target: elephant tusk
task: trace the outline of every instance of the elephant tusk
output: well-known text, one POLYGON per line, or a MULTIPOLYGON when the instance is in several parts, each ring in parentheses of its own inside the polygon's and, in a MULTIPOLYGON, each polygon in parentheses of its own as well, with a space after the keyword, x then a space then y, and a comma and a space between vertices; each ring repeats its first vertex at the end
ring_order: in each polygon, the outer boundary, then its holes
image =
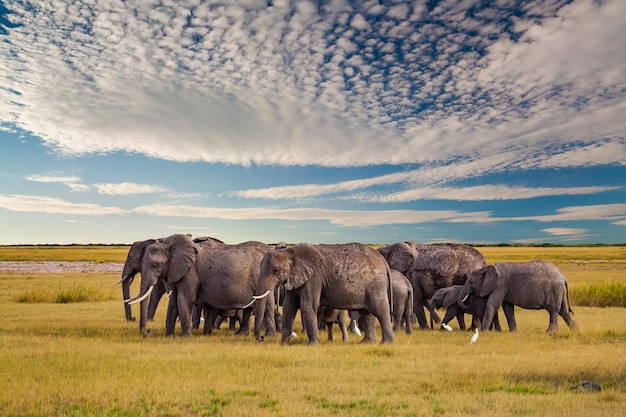
POLYGON ((113 284, 111 285, 115 286, 118 285, 122 283, 129 278, 129 275, 124 275, 121 279, 113 284))
POLYGON ((462 303, 466 303, 465 302, 469 296, 469 293, 465 295, 461 301, 462 303))
POLYGON ((170 298, 171 296, 172 290, 171 290, 167 292, 167 297, 170 298))
POLYGON ((242 309, 245 309, 250 307, 255 303, 256 299, 253 299, 252 301, 242 307, 242 309))
POLYGON ((256 300, 261 299, 267 297, 267 296, 271 291, 272 290, 267 290, 266 292, 261 295, 255 296, 252 297, 256 300))
POLYGON ((147 298, 151 293, 154 287, 154 285, 151 285, 148 289, 144 295, 135 297, 135 298, 128 300, 127 301, 129 305, 135 304, 140 302, 147 298))

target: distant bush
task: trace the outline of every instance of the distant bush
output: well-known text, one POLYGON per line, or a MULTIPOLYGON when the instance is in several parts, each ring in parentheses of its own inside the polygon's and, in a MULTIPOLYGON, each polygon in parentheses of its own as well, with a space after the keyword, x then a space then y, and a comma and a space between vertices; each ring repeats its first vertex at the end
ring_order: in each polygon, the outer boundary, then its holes
POLYGON ((626 307, 626 284, 619 282, 609 282, 605 283, 591 284, 581 286, 570 288, 570 293, 572 304, 581 306, 600 307, 626 307))
POLYGON ((81 285, 77 285, 67 288, 60 288, 56 291, 36 289, 31 289, 20 292, 15 298, 16 301, 22 303, 56 303, 61 304, 86 302, 110 301, 115 299, 114 295, 110 293, 106 293, 97 288, 81 285))

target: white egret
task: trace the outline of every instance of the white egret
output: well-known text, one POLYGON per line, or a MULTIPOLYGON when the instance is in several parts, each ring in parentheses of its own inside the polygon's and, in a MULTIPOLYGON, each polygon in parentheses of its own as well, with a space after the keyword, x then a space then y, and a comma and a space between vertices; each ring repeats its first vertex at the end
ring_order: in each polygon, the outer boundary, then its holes
POLYGON ((453 331, 452 327, 445 323, 442 323, 441 327, 446 330, 450 332, 453 331))
POLYGON ((478 329, 479 328, 476 328, 475 333, 472 337, 470 341, 470 345, 471 344, 477 343, 476 342, 479 336, 478 329))

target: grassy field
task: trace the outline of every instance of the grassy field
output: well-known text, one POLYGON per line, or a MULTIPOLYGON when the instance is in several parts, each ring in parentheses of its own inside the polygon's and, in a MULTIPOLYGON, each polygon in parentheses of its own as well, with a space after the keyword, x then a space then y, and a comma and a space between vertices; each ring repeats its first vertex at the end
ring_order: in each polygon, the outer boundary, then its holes
MULTIPOLYGON (((451 323, 455 332, 419 331, 410 336, 398 332, 393 346, 357 345, 358 338, 350 333, 350 342, 308 347, 303 333, 289 346, 281 346, 276 338, 257 343, 252 337, 237 337, 224 328, 209 337, 198 336, 191 339, 163 337, 165 306, 161 306, 152 325, 156 336, 143 339, 138 332, 138 324, 125 322, 119 287, 111 286, 121 274, 23 274, 0 272, 0 415, 185 416, 189 415, 244 416, 468 416, 537 415, 546 416, 622 416, 626 407, 626 308, 573 306, 580 331, 572 333, 560 318, 558 334, 545 334, 548 321, 547 312, 516 309, 518 333, 482 333, 477 344, 469 346, 470 333, 458 331, 458 323, 451 323), (599 393, 570 389, 583 380, 594 380, 603 386, 599 393), (50 297, 38 301, 32 294, 46 291, 50 297), (88 293, 81 300, 75 293, 88 293)), ((544 259, 557 263, 568 277, 572 291, 594 284, 626 284, 626 247, 579 248, 478 248, 490 261, 544 259)), ((124 262, 128 247, 0 247, 0 260, 93 260, 99 262, 124 262)))

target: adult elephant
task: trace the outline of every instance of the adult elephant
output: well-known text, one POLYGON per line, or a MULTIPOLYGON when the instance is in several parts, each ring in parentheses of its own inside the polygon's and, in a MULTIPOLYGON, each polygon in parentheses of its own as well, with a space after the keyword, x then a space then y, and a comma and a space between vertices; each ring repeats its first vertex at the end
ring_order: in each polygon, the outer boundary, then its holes
POLYGON ((458 244, 430 245, 407 242, 399 242, 378 249, 387 261, 390 267, 403 273, 409 280, 413 286, 414 310, 420 329, 429 329, 424 309, 424 307, 429 305, 429 300, 437 289, 458 284, 464 284, 470 274, 474 271, 487 265, 485 258, 479 251, 469 246, 458 244))
POLYGON ((406 334, 412 334, 412 327, 414 318, 413 307, 413 289, 411 284, 407 278, 399 271, 391 269, 391 277, 393 293, 393 331, 400 331, 404 324, 406 334))
POLYGON ((480 297, 488 297, 481 325, 483 331, 489 328, 497 308, 503 306, 510 330, 515 332, 517 328, 514 316, 507 312, 517 306, 528 309, 544 309, 548 311, 550 316, 549 327, 545 330, 550 333, 558 330, 558 316, 560 315, 571 329, 579 328, 572 316, 567 279, 560 269, 554 264, 544 261, 514 262, 500 262, 485 267, 473 272, 461 290, 458 296, 458 303, 464 307, 472 295, 480 297))
MULTIPOLYGON (((182 336, 191 336, 191 309, 193 304, 209 306, 213 314, 205 317, 205 321, 212 325, 218 310, 242 309, 253 296, 261 258, 272 248, 260 242, 247 242, 236 245, 223 245, 215 247, 208 247, 195 243, 188 235, 176 234, 160 240, 146 248, 143 260, 142 270, 141 293, 133 302, 141 302, 140 332, 146 336, 147 298, 159 279, 163 279, 172 290, 166 322, 166 335, 173 335, 176 316, 180 317, 182 336)), ((244 308, 243 318, 239 334, 249 334, 248 322, 252 308, 244 308)))
MULTIPOLYGON (((395 342, 391 319, 390 301, 391 293, 391 280, 389 267, 380 253, 368 246, 358 243, 335 245, 315 245, 303 243, 284 249, 277 249, 265 255, 261 263, 259 276, 256 289, 258 310, 265 311, 266 297, 260 297, 273 292, 276 286, 284 284, 286 290, 283 302, 282 344, 290 342, 297 310, 300 309, 309 344, 319 344, 317 310, 322 306, 333 309, 359 310, 366 314, 371 313, 379 320, 382 330, 382 343, 391 343, 395 342)), ((255 319, 255 338, 262 340, 261 332, 263 325, 255 319)), ((361 341, 371 342, 373 332, 368 332, 371 339, 361 341)))
MULTIPOLYGON (((132 316, 132 308, 128 301, 130 298, 130 286, 134 280, 136 274, 141 272, 142 259, 146 247, 156 242, 155 238, 141 241, 137 241, 132 244, 130 248, 123 268, 121 280, 113 285, 122 284, 122 292, 124 303, 125 315, 127 321, 135 321, 135 317, 132 316)), ((166 292, 164 282, 159 282, 152 293, 149 304, 148 313, 148 319, 152 320, 155 314, 159 302, 163 294, 166 292)))
MULTIPOLYGON (((486 308, 487 298, 483 297, 474 296, 471 301, 464 308, 458 304, 458 297, 463 285, 455 285, 438 289, 433 295, 431 299, 431 310, 438 308, 445 308, 446 312, 442 322, 442 329, 444 323, 447 324, 456 317, 460 330, 466 330, 464 314, 472 314, 472 323, 471 328, 480 328, 480 324, 486 308)), ((492 320, 493 330, 501 331, 497 310, 492 320)))
MULTIPOLYGON (((122 284, 122 291, 125 313, 127 321, 135 321, 135 317, 132 316, 132 308, 130 303, 130 287, 137 273, 141 273, 143 256, 147 247, 157 242, 156 238, 141 241, 137 241, 132 244, 130 248, 123 268, 121 280, 113 285, 122 284)), ((165 287, 165 281, 159 280, 151 294, 148 309, 147 320, 153 320, 159 303, 163 296, 167 291, 165 287)), ((199 243, 207 247, 215 247, 225 244, 221 240, 209 237, 195 238, 194 242, 199 243)))

